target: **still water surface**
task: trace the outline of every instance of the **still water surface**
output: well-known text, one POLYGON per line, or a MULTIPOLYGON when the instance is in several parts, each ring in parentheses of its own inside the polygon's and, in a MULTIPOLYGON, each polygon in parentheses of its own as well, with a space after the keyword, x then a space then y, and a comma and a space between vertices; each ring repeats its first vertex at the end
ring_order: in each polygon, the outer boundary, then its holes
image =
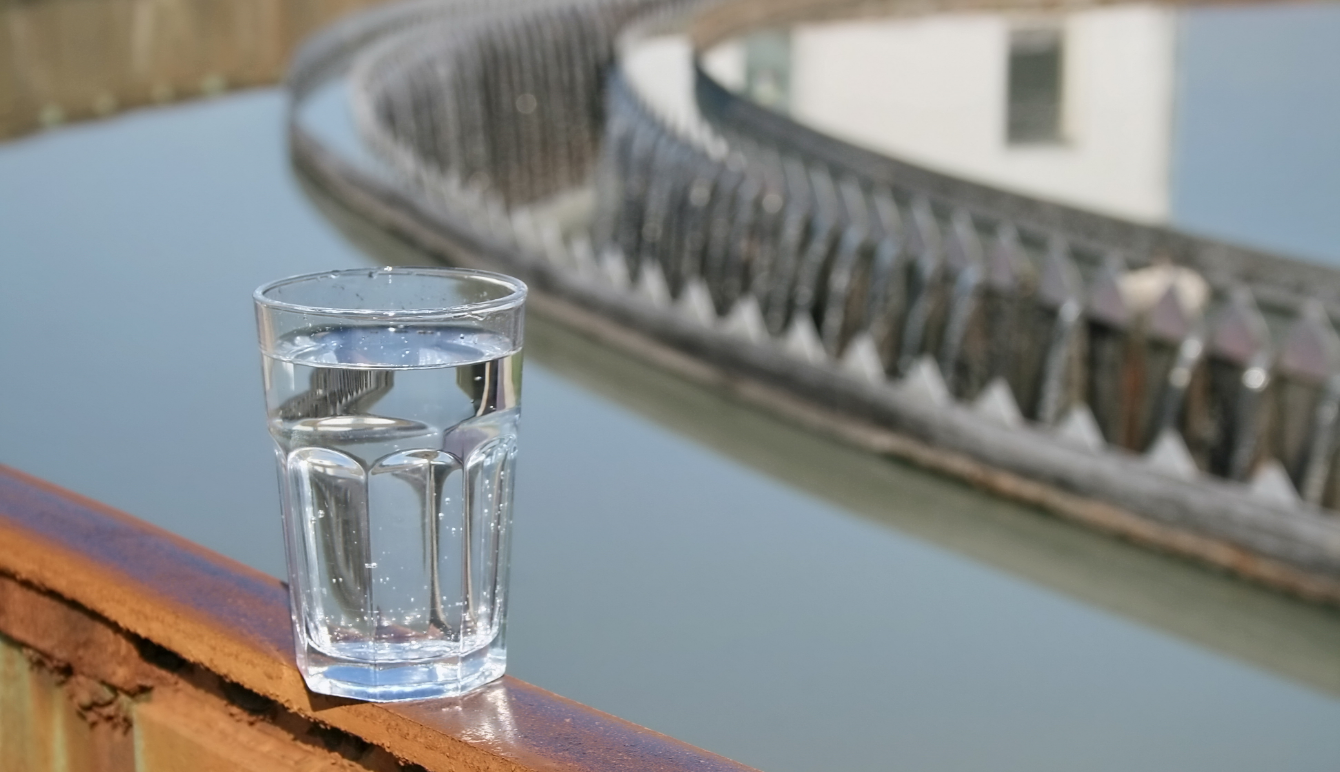
MULTIPOLYGON (((1335 770, 1340 754, 1340 618, 1090 534, 938 478, 846 450, 612 354, 533 315, 529 321, 510 638, 513 675, 770 772, 837 770, 1335 770)), ((289 273, 425 259, 385 243, 368 255, 323 219, 289 171, 282 139, 282 96, 267 90, 75 127, 0 145, 0 375, 0 460, 131 512, 271 574, 284 573, 272 457, 264 420, 250 293, 260 283, 289 273)))

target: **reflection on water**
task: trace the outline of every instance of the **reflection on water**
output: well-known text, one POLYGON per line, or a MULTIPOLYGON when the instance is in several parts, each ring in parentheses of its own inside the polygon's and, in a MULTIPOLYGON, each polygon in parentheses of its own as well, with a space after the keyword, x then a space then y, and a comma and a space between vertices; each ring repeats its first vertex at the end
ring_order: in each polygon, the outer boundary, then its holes
POLYGON ((970 12, 816 21, 752 34, 720 45, 706 57, 712 71, 728 85, 817 129, 860 145, 968 178, 1138 221, 1175 224, 1189 230, 1340 264, 1340 221, 1326 214, 1340 206, 1340 62, 1340 3, 1190 8, 1131 3, 1057 13, 970 12))
POLYGON ((726 395, 679 382, 556 327, 540 326, 527 340, 538 360, 562 374, 643 414, 663 427, 687 435, 775 479, 866 518, 952 550, 1077 599, 1133 619, 1335 695, 1340 695, 1340 614, 1295 601, 1051 518, 1031 509, 978 494, 901 465, 813 435, 736 402, 726 395))

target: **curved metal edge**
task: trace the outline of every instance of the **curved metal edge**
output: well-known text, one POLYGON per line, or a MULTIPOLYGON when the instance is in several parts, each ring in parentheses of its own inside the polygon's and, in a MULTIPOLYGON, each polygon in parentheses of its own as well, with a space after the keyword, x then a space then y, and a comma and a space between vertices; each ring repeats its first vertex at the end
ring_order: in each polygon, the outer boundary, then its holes
POLYGON ((1340 272, 1296 259, 1184 233, 1171 228, 1145 225, 963 179, 856 146, 817 131, 734 94, 708 74, 702 64, 702 40, 695 41, 694 84, 696 101, 704 118, 714 125, 739 126, 779 148, 792 150, 842 171, 898 188, 910 188, 948 206, 949 202, 998 220, 1011 222, 1041 237, 1059 232, 1071 243, 1099 255, 1116 248, 1129 256, 1132 268, 1147 265, 1157 258, 1200 272, 1216 290, 1224 293, 1241 284, 1252 290, 1260 307, 1294 316, 1309 298, 1322 298, 1332 320, 1340 324, 1340 272))
POLYGON ((984 423, 962 407, 932 408, 891 389, 834 377, 828 369, 800 363, 769 347, 743 346, 722 331, 702 327, 609 288, 579 280, 510 243, 483 232, 467 216, 427 206, 408 189, 369 174, 341 159, 290 119, 289 136, 293 163, 319 187, 354 213, 436 257, 456 264, 516 271, 532 288, 541 304, 575 323, 633 334, 625 349, 632 355, 654 358, 657 346, 704 361, 728 382, 749 383, 754 393, 773 393, 772 405, 793 417, 813 411, 812 404, 831 411, 832 425, 815 427, 850 441, 862 433, 841 431, 842 420, 866 423, 881 438, 867 443, 868 449, 896 456, 1112 533, 1239 574, 1269 586, 1310 599, 1340 605, 1340 523, 1310 509, 1281 508, 1243 496, 1240 484, 1209 480, 1192 483, 1150 474, 1138 459, 1114 452, 1088 453, 1059 444, 1044 431, 1030 427, 1010 428, 984 423))
MULTIPOLYGON (((351 210, 442 260, 469 265, 508 265, 553 303, 602 316, 601 324, 618 326, 672 349, 697 356, 733 379, 746 379, 760 385, 783 383, 787 391, 902 435, 903 443, 876 443, 873 448, 970 481, 1002 494, 1050 508, 1058 514, 1248 576, 1264 583, 1308 598, 1340 602, 1340 524, 1317 513, 1272 507, 1244 497, 1236 485, 1214 482, 1194 484, 1149 475, 1137 459, 1113 454, 1091 455, 1060 446, 1038 429, 994 427, 955 406, 933 421, 927 408, 892 391, 837 380, 824 368, 800 365, 776 351, 741 347, 731 338, 649 312, 643 305, 614 292, 573 282, 561 273, 531 264, 512 249, 494 252, 468 231, 452 225, 356 172, 297 138, 293 146, 295 163, 323 190, 351 210), (1087 491, 1125 511, 1101 514, 1077 492, 1087 491), (1152 522, 1174 531, 1145 534, 1152 522), (1039 481, 1050 490, 1029 489, 1039 481)), ((628 352, 646 356, 646 351, 633 344, 628 352)))

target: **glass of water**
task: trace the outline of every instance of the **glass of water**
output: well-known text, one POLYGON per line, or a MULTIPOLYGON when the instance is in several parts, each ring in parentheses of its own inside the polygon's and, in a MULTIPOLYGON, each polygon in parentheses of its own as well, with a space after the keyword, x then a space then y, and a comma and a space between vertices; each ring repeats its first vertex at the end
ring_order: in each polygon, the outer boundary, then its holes
POLYGON ((505 666, 505 624, 512 495, 516 461, 525 285, 513 278, 479 271, 425 268, 388 268, 328 272, 285 279, 257 289, 255 296, 269 425, 278 461, 298 666, 314 692, 377 701, 457 696, 502 676, 505 666))

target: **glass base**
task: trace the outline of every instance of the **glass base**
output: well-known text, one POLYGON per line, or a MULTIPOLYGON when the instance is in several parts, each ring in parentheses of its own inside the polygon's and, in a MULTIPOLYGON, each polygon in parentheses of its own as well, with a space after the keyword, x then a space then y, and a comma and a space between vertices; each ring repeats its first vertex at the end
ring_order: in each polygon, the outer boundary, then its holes
POLYGON ((396 662, 364 662, 333 657, 313 648, 299 649, 298 654, 299 668, 309 689, 320 694, 378 702, 406 701, 458 697, 477 689, 501 677, 505 673, 506 649, 496 642, 463 656, 396 662))

